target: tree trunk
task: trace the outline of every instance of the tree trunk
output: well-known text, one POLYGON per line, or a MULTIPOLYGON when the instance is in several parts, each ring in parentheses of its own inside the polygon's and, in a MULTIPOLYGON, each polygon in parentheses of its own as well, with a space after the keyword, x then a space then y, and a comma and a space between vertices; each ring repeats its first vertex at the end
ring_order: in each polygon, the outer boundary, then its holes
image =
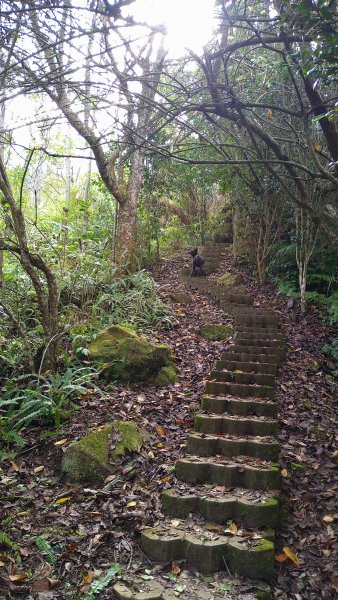
POLYGON ((115 242, 115 260, 116 264, 121 271, 127 270, 132 271, 136 269, 136 258, 135 254, 136 246, 136 220, 137 202, 132 202, 130 198, 123 203, 119 205, 117 217, 117 228, 115 242))

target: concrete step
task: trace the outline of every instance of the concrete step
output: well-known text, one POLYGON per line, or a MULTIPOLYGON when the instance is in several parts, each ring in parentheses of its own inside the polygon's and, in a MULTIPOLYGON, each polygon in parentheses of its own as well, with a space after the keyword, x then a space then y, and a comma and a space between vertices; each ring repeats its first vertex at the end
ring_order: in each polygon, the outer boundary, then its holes
POLYGON ((242 331, 236 332, 236 341, 245 340, 260 340, 265 339, 263 340, 279 341, 282 345, 284 342, 284 336, 276 331, 272 332, 268 332, 262 331, 255 332, 247 331, 242 331))
POLYGON ((222 434, 228 434, 240 436, 266 436, 277 437, 278 421, 264 416, 255 417, 235 415, 203 414, 200 413, 195 416, 194 423, 194 431, 200 433, 217 435, 222 434))
POLYGON ((277 441, 271 437, 255 436, 239 437, 241 436, 233 436, 226 434, 216 435, 194 432, 192 432, 188 438, 187 453, 198 456, 215 456, 219 455, 228 457, 247 456, 258 458, 274 462, 278 462, 279 446, 277 441))
POLYGON ((216 362, 216 370, 226 370, 234 372, 252 373, 256 373, 276 375, 277 373, 277 364, 265 363, 244 362, 236 361, 220 360, 216 362))
POLYGON ((242 362, 270 363, 274 365, 278 365, 279 361, 278 359, 279 357, 273 354, 269 355, 270 354, 261 354, 249 353, 245 351, 241 352, 236 351, 232 349, 233 350, 228 350, 221 354, 221 360, 237 361, 242 362))
POLYGON ((271 348, 277 348, 284 349, 283 340, 270 339, 266 338, 263 333, 261 338, 256 337, 255 339, 244 337, 238 337, 238 334, 236 334, 235 339, 236 344, 243 346, 249 346, 271 348))
POLYGON ((255 385, 217 381, 207 381, 205 388, 205 393, 215 395, 224 395, 228 394, 239 397, 262 397, 271 399, 275 399, 275 389, 276 388, 264 385, 255 385))
POLYGON ((219 523, 225 523, 231 519, 237 524, 242 524, 248 527, 255 528, 268 527, 274 528, 278 525, 280 510, 278 496, 278 492, 273 492, 256 490, 232 489, 228 492, 224 489, 210 485, 202 485, 198 486, 181 483, 180 487, 165 490, 162 496, 162 508, 164 513, 180 519, 187 518, 192 514, 200 514, 208 521, 219 523))
POLYGON ((233 458, 229 458, 217 456, 204 458, 197 456, 189 456, 178 460, 176 464, 176 477, 185 482, 197 484, 204 483, 212 483, 216 485, 236 487, 242 487, 248 489, 275 490, 280 488, 280 477, 278 465, 258 459, 249 458, 245 457, 245 460, 241 460, 241 457, 233 458))
POLYGON ((244 399, 237 399, 230 396, 216 396, 204 394, 201 398, 201 406, 203 410, 219 415, 222 414, 244 416, 261 416, 273 418, 276 418, 278 408, 276 402, 267 400, 259 399, 252 400, 244 399))
POLYGON ((240 325, 236 325, 236 331, 239 333, 260 334, 260 335, 271 334, 280 334, 280 332, 279 328, 275 325, 267 327, 263 326, 258 326, 240 325))
MULTIPOLYGON (((168 519, 158 527, 145 529, 141 536, 141 549, 149 560, 167 564, 173 561, 185 560, 189 564, 204 574, 226 569, 237 575, 271 582, 274 570, 274 543, 271 539, 264 538, 262 532, 246 532, 242 530, 238 530, 236 535, 226 531, 222 526, 210 528, 210 525, 199 523, 194 524, 191 520, 180 523, 178 519, 172 520, 168 519)), ((158 600, 159 596, 152 596, 152 600, 158 600)))
POLYGON ((228 370, 218 370, 212 370, 210 374, 210 379, 217 381, 234 382, 234 383, 245 384, 260 385, 272 387, 275 385, 275 376, 267 374, 247 373, 235 372, 228 370))
POLYGON ((268 313, 264 315, 261 314, 237 313, 234 318, 235 326, 240 325, 248 325, 257 327, 258 326, 269 326, 278 324, 278 320, 276 315, 272 313, 268 313))

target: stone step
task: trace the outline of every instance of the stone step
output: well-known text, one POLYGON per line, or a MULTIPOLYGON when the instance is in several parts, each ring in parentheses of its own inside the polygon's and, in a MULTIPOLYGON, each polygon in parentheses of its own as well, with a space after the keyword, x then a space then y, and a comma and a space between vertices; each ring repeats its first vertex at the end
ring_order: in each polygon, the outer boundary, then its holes
POLYGON ((238 362, 247 362, 266 363, 270 363, 274 365, 278 365, 279 361, 277 356, 273 355, 265 354, 255 354, 244 352, 239 352, 232 350, 228 350, 223 352, 221 356, 221 360, 226 360, 238 362))
POLYGON ((241 346, 249 346, 271 348, 277 348, 284 349, 283 341, 274 339, 267 339, 263 333, 261 339, 256 337, 255 339, 243 337, 238 337, 238 334, 236 334, 235 339, 235 343, 241 346))
POLYGON ((229 394, 240 397, 261 397, 273 399, 275 398, 275 388, 270 386, 256 385, 218 381, 206 381, 205 393, 215 395, 224 395, 229 394))
POLYGON ((235 312, 239 315, 242 314, 257 315, 262 316, 274 314, 269 310, 265 308, 253 305, 249 307, 238 307, 235 312))
POLYGON ((278 422, 268 417, 259 416, 255 417, 235 415, 203 414, 198 413, 195 417, 194 422, 194 428, 195 432, 207 434, 230 434, 240 436, 268 436, 277 437, 278 422))
POLYGON ((182 484, 178 487, 165 490, 162 496, 162 509, 165 514, 178 518, 188 518, 190 514, 201 514, 204 519, 219 523, 225 523, 231 519, 238 525, 254 528, 268 527, 275 528, 279 522, 280 510, 278 496, 278 492, 261 491, 257 490, 231 489, 228 493, 225 488, 214 487, 210 485, 195 486, 187 484, 182 484))
POLYGON ((280 488, 280 475, 278 465, 269 462, 247 457, 242 462, 241 457, 234 458, 230 458, 215 456, 205 458, 197 456, 189 456, 178 460, 176 464, 176 477, 180 480, 190 483, 212 483, 216 485, 225 486, 242 487, 248 489, 275 490, 280 488))
POLYGON ((269 356, 270 358, 274 358, 278 365, 285 354, 283 347, 273 347, 253 345, 244 345, 235 341, 236 343, 228 348, 234 353, 245 354, 253 355, 251 356, 260 355, 269 356))
POLYGON ((190 520, 180 523, 176 519, 166 521, 158 527, 145 529, 141 535, 141 549, 149 560, 164 563, 183 560, 203 573, 211 573, 221 570, 229 570, 233 575, 253 578, 271 582, 274 571, 274 557, 275 549, 271 534, 264 538, 262 532, 247 532, 239 529, 235 535, 221 527, 214 526, 211 531, 208 525, 190 520))
POLYGON ((245 340, 272 340, 279 341, 282 345, 284 342, 284 336, 276 331, 272 332, 267 332, 263 331, 254 332, 248 331, 236 331, 236 341, 245 340))
POLYGON ((239 305, 251 305, 253 300, 252 296, 242 294, 238 294, 227 292, 229 293, 224 293, 218 298, 220 307, 223 308, 224 305, 232 304, 239 305))
POLYGON ((237 399, 230 396, 221 396, 203 395, 201 398, 201 405, 202 409, 211 413, 219 415, 222 414, 245 416, 259 416, 275 418, 277 415, 278 408, 276 402, 260 399, 237 399))
POLYGON ((216 381, 220 381, 231 382, 242 384, 255 384, 272 387, 275 385, 275 376, 267 374, 247 373, 235 372, 228 370, 218 370, 212 370, 210 374, 210 378, 216 381))
POLYGON ((250 313, 237 313, 235 316, 235 326, 240 325, 252 325, 256 326, 277 325, 278 321, 277 316, 272 313, 268 313, 264 315, 260 314, 250 313))
POLYGON ((270 334, 277 335, 275 334, 280 334, 280 330, 277 326, 265 327, 258 326, 258 327, 254 326, 242 325, 236 325, 236 332, 240 333, 257 334, 263 335, 270 334))
POLYGON ((236 361, 220 360, 216 362, 216 370, 226 370, 234 372, 252 373, 256 373, 276 375, 277 373, 277 364, 265 363, 244 362, 236 361))
POLYGON ((271 437, 255 436, 247 436, 246 438, 237 436, 231 436, 226 434, 220 435, 216 435, 194 432, 192 432, 188 438, 187 453, 198 456, 214 456, 219 455, 228 457, 247 456, 258 458, 274 462, 278 462, 279 446, 277 441, 271 437))

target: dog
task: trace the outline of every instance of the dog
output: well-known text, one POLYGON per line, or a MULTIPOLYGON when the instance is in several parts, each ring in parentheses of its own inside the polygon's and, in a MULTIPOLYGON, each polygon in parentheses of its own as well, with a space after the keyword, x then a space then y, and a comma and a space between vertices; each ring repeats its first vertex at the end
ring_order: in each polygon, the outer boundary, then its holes
POLYGON ((193 267, 191 275, 193 277, 197 276, 201 276, 202 271, 202 267, 204 263, 204 260, 202 256, 198 254, 198 248, 196 248, 191 251, 188 253, 192 256, 193 262, 193 267))

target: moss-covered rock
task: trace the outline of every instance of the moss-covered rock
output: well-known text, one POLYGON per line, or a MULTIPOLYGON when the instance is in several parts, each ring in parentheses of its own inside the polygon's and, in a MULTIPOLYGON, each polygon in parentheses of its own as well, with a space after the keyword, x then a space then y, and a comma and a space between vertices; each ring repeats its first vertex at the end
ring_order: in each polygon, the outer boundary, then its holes
POLYGON ((225 272, 219 279, 219 281, 222 285, 229 286, 237 286, 243 284, 243 277, 239 274, 234 274, 229 272, 225 272))
POLYGON ((231 336, 233 332, 233 328, 229 325, 217 324, 206 324, 200 328, 199 334, 205 339, 215 341, 219 341, 227 339, 231 336))
POLYGON ((127 451, 134 452, 138 452, 143 444, 142 435, 135 423, 130 422, 118 421, 101 427, 89 433, 79 440, 69 445, 63 456, 62 463, 62 472, 68 479, 78 482, 101 482, 109 475, 114 472, 114 463, 117 457, 123 454, 127 451))
MULTIPOLYGON (((173 292, 169 293, 169 298, 175 303, 177 303, 187 305, 192 303, 192 298, 187 294, 183 292, 173 292)), ((189 275, 191 269, 189 267, 189 275)))
POLYGON ((149 342, 142 336, 137 335, 134 331, 125 327, 117 325, 113 325, 99 332, 96 338, 89 346, 89 355, 91 359, 104 363, 102 372, 106 379, 111 381, 116 380, 128 382, 143 381, 151 381, 156 377, 163 367, 171 367, 174 369, 172 356, 169 347, 163 344, 153 344, 149 342))
POLYGON ((164 386, 171 385, 175 384, 178 380, 178 378, 175 369, 171 364, 170 366, 162 367, 153 381, 154 384, 158 386, 164 386))

